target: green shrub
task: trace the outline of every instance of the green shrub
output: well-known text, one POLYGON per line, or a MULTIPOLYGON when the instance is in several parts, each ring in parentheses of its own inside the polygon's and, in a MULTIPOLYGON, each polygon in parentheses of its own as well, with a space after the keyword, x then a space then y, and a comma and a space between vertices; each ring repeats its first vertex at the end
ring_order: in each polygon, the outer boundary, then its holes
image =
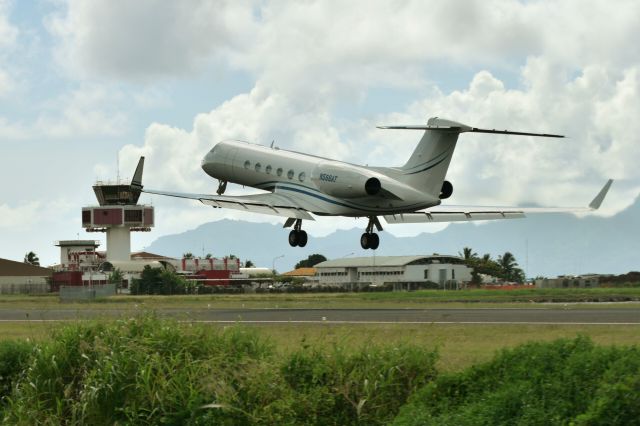
POLYGON ((612 348, 596 347, 589 339, 580 337, 573 340, 561 340, 551 343, 530 343, 511 350, 502 351, 493 361, 483 365, 473 367, 461 373, 441 376, 414 394, 395 420, 396 425, 436 425, 515 424, 531 425, 558 424, 633 424, 638 422, 639 398, 637 393, 625 394, 630 390, 637 389, 640 383, 640 354, 637 348, 612 348))

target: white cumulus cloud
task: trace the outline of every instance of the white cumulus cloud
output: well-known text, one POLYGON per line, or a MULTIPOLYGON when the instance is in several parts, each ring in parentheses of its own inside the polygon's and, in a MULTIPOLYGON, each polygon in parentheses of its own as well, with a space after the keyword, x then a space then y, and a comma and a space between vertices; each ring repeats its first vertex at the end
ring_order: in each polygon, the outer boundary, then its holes
POLYGON ((223 50, 238 43, 237 32, 250 30, 252 25, 252 9, 250 3, 229 1, 215 2, 200 0, 186 3, 155 0, 124 1, 98 0, 68 0, 66 9, 48 19, 48 28, 59 40, 56 52, 59 63, 73 74, 84 76, 96 75, 146 82, 155 77, 187 74, 197 69, 223 50))

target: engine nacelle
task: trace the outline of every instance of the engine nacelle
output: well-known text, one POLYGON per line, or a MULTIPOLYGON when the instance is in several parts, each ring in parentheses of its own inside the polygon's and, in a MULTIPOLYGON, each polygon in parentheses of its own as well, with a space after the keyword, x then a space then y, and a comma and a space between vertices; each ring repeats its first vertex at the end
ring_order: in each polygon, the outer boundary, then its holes
POLYGON ((314 170, 312 174, 311 179, 319 190, 329 195, 342 198, 358 198, 378 195, 382 189, 382 184, 379 178, 349 167, 348 165, 325 163, 320 163, 314 170))

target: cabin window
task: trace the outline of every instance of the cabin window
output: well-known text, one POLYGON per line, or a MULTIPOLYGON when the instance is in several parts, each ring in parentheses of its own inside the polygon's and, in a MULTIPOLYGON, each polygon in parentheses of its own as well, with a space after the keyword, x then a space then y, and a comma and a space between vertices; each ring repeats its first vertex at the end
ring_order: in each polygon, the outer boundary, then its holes
POLYGON ((244 163, 244 167, 245 169, 249 169, 251 165, 251 162, 248 160, 247 159, 244 163))
POLYGON ((261 170, 261 162, 260 164, 259 162, 255 164, 255 170, 256 172, 260 172, 261 170))
POLYGON ((295 174, 294 170, 289 170, 287 174, 288 179, 293 179, 293 178, 295 174))
POLYGON ((276 173, 278 177, 282 176, 283 172, 283 169, 282 168, 278 168, 276 173))
POLYGON ((267 165, 265 169, 265 171, 267 174, 271 174, 272 168, 272 166, 271 165, 267 165))
POLYGON ((303 172, 301 172, 298 176, 299 181, 303 182, 305 180, 306 176, 307 175, 303 172))

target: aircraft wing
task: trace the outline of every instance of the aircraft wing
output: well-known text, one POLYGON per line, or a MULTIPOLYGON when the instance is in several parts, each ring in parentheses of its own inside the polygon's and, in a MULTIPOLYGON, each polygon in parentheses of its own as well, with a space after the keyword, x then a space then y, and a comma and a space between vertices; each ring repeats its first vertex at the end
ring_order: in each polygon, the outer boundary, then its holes
POLYGON ((215 208, 225 208, 257 213, 293 218, 309 220, 315 220, 293 197, 276 192, 272 193, 265 193, 243 196, 233 196, 168 192, 150 189, 142 189, 142 192, 153 194, 182 198, 198 200, 204 204, 209 205, 215 208))
POLYGON ((587 207, 569 207, 565 208, 543 207, 535 207, 531 208, 521 207, 491 207, 469 206, 438 206, 425 211, 384 216, 385 221, 390 224, 403 223, 425 223, 448 222, 478 221, 485 220, 510 219, 524 218, 528 213, 571 213, 586 212, 597 210, 600 206, 613 182, 614 181, 610 179, 591 202, 587 207))

